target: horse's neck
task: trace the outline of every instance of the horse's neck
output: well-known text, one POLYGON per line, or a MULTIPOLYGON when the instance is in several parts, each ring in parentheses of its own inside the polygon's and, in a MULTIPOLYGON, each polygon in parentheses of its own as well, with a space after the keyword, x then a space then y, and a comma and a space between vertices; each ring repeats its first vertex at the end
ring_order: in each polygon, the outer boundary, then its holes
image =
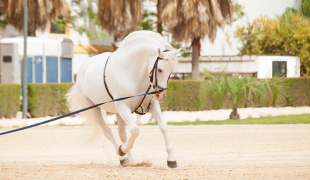
POLYGON ((153 55, 154 57, 154 52, 152 55, 151 51, 147 51, 130 49, 131 50, 117 52, 116 61, 118 61, 114 64, 116 70, 117 68, 117 72, 124 72, 123 77, 121 78, 128 79, 126 78, 137 80, 141 81, 139 82, 141 83, 146 83, 143 81, 148 81, 149 72, 148 71, 149 58, 153 55))

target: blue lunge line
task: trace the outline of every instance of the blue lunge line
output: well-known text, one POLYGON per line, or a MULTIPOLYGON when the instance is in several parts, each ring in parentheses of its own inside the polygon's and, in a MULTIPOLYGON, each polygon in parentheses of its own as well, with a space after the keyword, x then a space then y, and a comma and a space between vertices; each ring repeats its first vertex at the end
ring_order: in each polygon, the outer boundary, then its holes
POLYGON ((31 125, 16 129, 0 133, 0 135, 8 134, 11 133, 19 131, 30 128, 44 124, 61 119, 62 118, 76 114, 93 108, 104 104, 113 102, 120 101, 131 98, 141 96, 156 94, 161 92, 165 90, 166 89, 160 89, 160 90, 138 95, 125 97, 116 99, 110 101, 97 104, 80 110, 63 115, 55 118, 38 123, 31 125))

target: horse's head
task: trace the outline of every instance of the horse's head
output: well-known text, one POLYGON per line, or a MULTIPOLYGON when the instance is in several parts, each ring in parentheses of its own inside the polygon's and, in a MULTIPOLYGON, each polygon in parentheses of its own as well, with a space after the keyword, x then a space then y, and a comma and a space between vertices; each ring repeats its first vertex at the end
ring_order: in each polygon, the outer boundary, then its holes
MULTIPOLYGON (((167 84, 169 76, 173 72, 176 67, 178 63, 178 60, 176 55, 180 52, 181 49, 169 51, 169 50, 162 51, 159 47, 158 52, 158 56, 154 58, 154 56, 151 60, 148 67, 148 73, 149 71, 152 77, 153 75, 153 87, 155 91, 167 88, 167 84)), ((165 90, 158 94, 155 94, 154 97, 156 100, 160 100, 165 98, 166 94, 166 90, 165 90)))

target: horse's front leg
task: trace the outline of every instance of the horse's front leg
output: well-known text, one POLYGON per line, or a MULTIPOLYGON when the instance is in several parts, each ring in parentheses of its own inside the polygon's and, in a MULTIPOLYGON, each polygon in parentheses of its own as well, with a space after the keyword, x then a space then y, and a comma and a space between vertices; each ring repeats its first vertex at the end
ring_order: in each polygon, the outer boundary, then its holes
MULTIPOLYGON (((130 108, 124 103, 120 102, 118 102, 114 104, 121 118, 127 125, 130 131, 131 135, 131 137, 119 147, 119 155, 122 156, 125 156, 128 151, 133 148, 133 145, 135 140, 139 134, 139 129, 137 125, 132 116, 130 108)), ((121 164, 122 164, 122 160, 121 160, 121 164)), ((120 156, 120 159, 122 158, 120 156)))
POLYGON ((159 103, 157 100, 154 100, 150 108, 150 111, 152 115, 156 120, 160 129, 163 134, 165 140, 166 146, 166 150, 168 154, 167 163, 168 167, 172 168, 176 168, 177 166, 177 164, 176 157, 174 156, 172 144, 171 144, 168 133, 168 129, 167 124, 162 115, 159 103))
MULTIPOLYGON (((127 142, 126 125, 125 121, 123 120, 119 114, 116 114, 116 118, 118 123, 118 131, 120 139, 122 142, 123 143, 127 142)), ((136 164, 136 160, 135 159, 131 153, 130 149, 127 153, 128 158, 130 162, 130 164, 136 164)), ((120 157, 120 161, 124 160, 124 157, 126 156, 118 156, 120 157)))

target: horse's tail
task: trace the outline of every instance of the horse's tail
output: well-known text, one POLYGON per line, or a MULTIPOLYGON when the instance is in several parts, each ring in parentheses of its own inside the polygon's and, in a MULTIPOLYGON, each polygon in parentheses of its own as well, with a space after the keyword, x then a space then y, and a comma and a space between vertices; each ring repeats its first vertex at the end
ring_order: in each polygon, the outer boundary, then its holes
MULTIPOLYGON (((86 144, 96 137, 99 131, 99 127, 95 122, 92 117, 89 111, 85 111, 78 114, 85 122, 85 125, 91 125, 84 129, 83 135, 84 136, 79 139, 82 144, 84 145, 86 144)), ((81 93, 81 92, 77 84, 74 84, 69 90, 67 94, 65 95, 69 109, 71 112, 79 110, 88 107, 86 106, 85 106, 79 97, 79 93, 81 93)))

